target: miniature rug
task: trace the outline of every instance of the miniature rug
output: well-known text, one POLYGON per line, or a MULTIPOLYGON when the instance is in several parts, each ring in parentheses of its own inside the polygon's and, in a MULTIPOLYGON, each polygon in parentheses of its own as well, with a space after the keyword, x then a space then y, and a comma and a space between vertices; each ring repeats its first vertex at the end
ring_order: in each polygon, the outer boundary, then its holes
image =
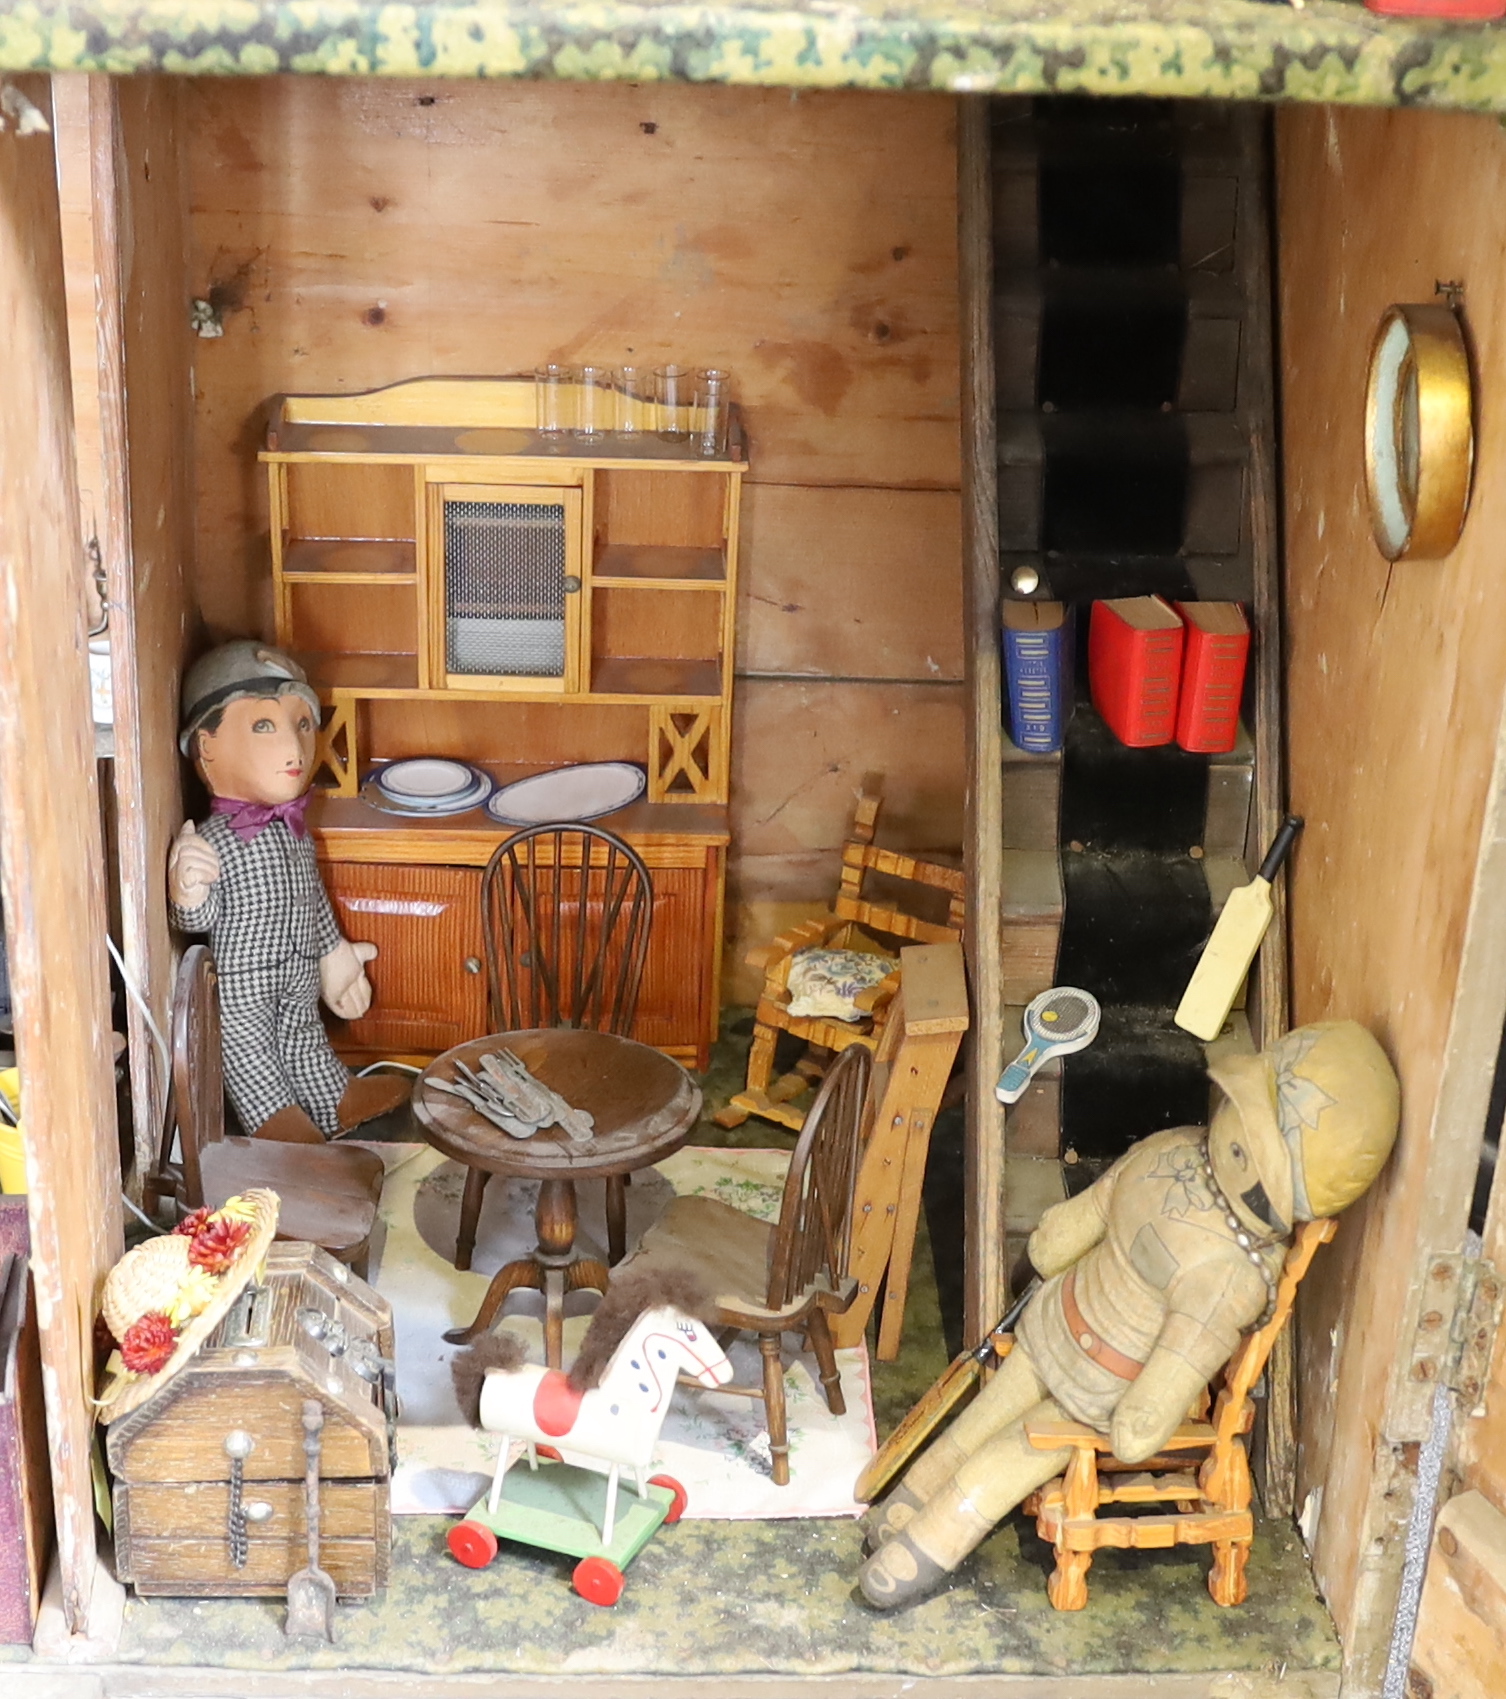
MULTIPOLYGON (((465 1424, 452 1390, 445 1329, 471 1321, 496 1269, 533 1248, 536 1182, 493 1180, 485 1195, 471 1271, 458 1272, 452 1262, 465 1170, 426 1145, 371 1143, 388 1167, 372 1254, 372 1282, 393 1306, 401 1405, 391 1509, 398 1514, 462 1514, 486 1489, 496 1457, 496 1439, 465 1424)), ((680 1388, 660 1436, 654 1467, 680 1481, 688 1495, 687 1519, 753 1519, 857 1515, 863 1509, 851 1491, 876 1442, 866 1347, 837 1352, 847 1413, 837 1418, 828 1411, 812 1356, 794 1354, 795 1338, 786 1335, 786 1383, 791 1479, 783 1488, 774 1484, 762 1401, 680 1388)), ((635 1174, 627 1191, 630 1246, 676 1194, 710 1194, 766 1221, 777 1216, 788 1155, 786 1151, 687 1147, 658 1166, 635 1174)), ((578 1186, 580 1251, 605 1260, 605 1183, 587 1180, 578 1186)), ((525 1340, 531 1360, 542 1362, 541 1294, 511 1293, 497 1323, 525 1340)), ((565 1361, 571 1361, 598 1297, 583 1291, 566 1298, 565 1361)), ((738 1384, 759 1384, 762 1365, 756 1341, 739 1337, 729 1351, 738 1384)))

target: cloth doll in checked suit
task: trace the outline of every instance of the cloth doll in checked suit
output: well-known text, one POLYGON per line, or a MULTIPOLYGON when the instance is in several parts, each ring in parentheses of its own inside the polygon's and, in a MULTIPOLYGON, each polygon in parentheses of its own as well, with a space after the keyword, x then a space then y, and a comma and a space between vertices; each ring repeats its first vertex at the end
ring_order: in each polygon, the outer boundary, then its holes
POLYGON ((1065 1470, 1072 1452, 1035 1450, 1024 1434, 1029 1423, 1076 1420, 1109 1435, 1114 1456, 1131 1465, 1156 1455, 1208 1382, 1270 1306, 1294 1224, 1336 1214, 1364 1192, 1388 1157, 1398 1127, 1399 1085, 1382 1049, 1367 1029, 1346 1020, 1298 1027, 1263 1055, 1227 1057, 1209 1069, 1223 1096, 1209 1126, 1168 1129, 1139 1142, 1087 1190, 1047 1211, 1029 1242, 1029 1257, 1046 1281, 1020 1319, 1014 1348, 984 1391, 914 1464, 894 1491, 870 1513, 860 1589, 871 1606, 893 1609, 931 1591, 1026 1495, 1065 1470))
POLYGON ((331 1049, 318 1012, 320 997, 340 1019, 358 1019, 371 1004, 371 988, 364 965, 377 954, 375 945, 345 940, 336 922, 304 819, 321 705, 301 668, 287 654, 244 640, 214 649, 193 666, 185 679, 181 746, 215 798, 210 818, 200 826, 184 823, 169 858, 170 914, 175 925, 188 932, 207 932, 218 971, 225 1084, 245 1132, 291 1142, 318 1142, 396 1108, 408 1097, 408 1082, 391 1075, 355 1078, 331 1049))

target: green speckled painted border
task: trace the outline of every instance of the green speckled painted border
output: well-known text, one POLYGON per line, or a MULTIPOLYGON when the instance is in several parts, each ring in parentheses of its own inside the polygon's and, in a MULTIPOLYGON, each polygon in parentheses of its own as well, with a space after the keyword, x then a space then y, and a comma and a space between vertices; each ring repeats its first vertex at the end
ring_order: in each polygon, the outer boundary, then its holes
POLYGON ((0 69, 148 71, 209 75, 295 73, 364 76, 678 80, 763 85, 1275 99, 1506 110, 1506 28, 1380 19, 1349 0, 1321 0, 1304 8, 1239 0, 921 0, 900 4, 687 4, 680 0, 556 0, 434 0, 429 5, 363 0, 105 0, 71 6, 0 0, 0 69))

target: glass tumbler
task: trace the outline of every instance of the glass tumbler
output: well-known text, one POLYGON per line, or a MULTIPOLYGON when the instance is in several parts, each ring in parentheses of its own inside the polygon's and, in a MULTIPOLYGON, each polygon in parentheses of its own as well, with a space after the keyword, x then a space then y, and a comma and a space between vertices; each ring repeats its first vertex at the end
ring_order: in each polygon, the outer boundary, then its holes
POLYGON ((694 400, 694 369, 679 365, 666 365, 655 369, 655 382, 659 413, 659 435, 666 441, 682 441, 691 435, 694 400))
POLYGON ((698 452, 710 456, 724 454, 727 448, 730 401, 730 374, 727 370, 711 368, 701 372, 696 382, 693 427, 694 446, 698 452))
POLYGON ((573 429, 576 419, 576 373, 572 366, 561 364, 548 364, 535 369, 536 424, 539 432, 546 435, 561 434, 573 429))
POLYGON ((611 368, 599 365, 583 365, 578 372, 578 409, 575 430, 577 437, 592 438, 604 435, 613 429, 615 408, 611 368))
POLYGON ((655 428, 655 394, 652 370, 643 366, 625 365, 617 370, 616 430, 622 435, 640 435, 655 428))

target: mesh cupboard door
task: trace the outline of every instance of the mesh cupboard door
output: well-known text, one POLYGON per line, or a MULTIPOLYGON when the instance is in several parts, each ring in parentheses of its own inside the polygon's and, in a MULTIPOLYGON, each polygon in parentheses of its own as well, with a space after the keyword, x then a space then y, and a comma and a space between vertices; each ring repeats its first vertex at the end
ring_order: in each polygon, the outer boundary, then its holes
POLYGON ((449 687, 572 692, 580 689, 581 491, 569 488, 446 484, 432 492, 432 558, 437 566, 439 670, 449 687))

